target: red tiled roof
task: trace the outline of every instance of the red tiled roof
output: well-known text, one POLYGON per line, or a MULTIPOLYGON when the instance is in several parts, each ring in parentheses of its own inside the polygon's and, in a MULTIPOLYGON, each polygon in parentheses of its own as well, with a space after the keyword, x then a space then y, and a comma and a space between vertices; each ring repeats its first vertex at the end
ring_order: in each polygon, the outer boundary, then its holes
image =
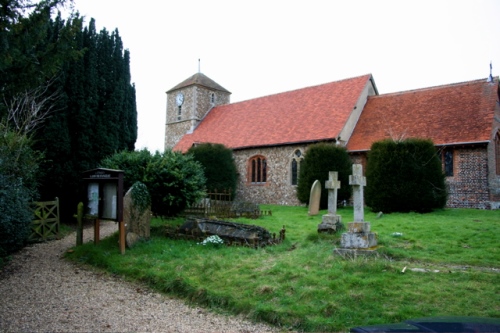
POLYGON ((187 151, 195 143, 207 142, 223 144, 227 147, 233 149, 262 146, 280 145, 294 143, 336 139, 357 102, 363 90, 371 78, 370 74, 362 76, 343 80, 240 102, 232 104, 217 106, 209 112, 192 134, 185 134, 173 150, 187 151))
POLYGON ((369 150, 373 142, 388 138, 398 139, 412 137, 429 138, 437 145, 484 142, 490 140, 494 114, 497 98, 498 78, 492 83, 487 83, 486 79, 409 91, 369 97, 364 109, 349 141, 347 147, 350 152, 369 150))

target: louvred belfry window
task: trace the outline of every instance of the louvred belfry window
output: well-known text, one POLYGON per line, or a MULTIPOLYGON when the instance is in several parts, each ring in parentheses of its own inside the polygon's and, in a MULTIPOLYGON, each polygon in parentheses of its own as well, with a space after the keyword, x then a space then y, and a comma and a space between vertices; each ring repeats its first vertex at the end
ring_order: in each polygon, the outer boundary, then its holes
POLYGON ((249 182, 253 184, 262 184, 266 183, 267 179, 267 162, 265 157, 259 155, 254 157, 250 158, 249 163, 249 182))

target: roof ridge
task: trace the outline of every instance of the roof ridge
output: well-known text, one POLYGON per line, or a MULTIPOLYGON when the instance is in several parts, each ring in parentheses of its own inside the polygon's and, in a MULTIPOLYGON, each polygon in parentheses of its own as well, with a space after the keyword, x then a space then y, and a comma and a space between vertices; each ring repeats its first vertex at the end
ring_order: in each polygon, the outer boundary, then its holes
MULTIPOLYGON (((469 85, 483 83, 492 83, 487 81, 487 77, 483 79, 479 79, 467 81, 458 82, 449 84, 445 84, 428 87, 418 88, 407 90, 376 95, 369 97, 372 98, 386 97, 406 94, 431 90, 435 90, 449 87, 453 87, 469 85)), ((499 76, 495 76, 493 82, 499 82, 499 76)))
POLYGON ((229 104, 215 106, 218 108, 224 106, 237 104, 242 103, 249 101, 257 100, 274 96, 296 92, 304 90, 311 89, 330 84, 339 83, 343 82, 344 81, 348 81, 358 79, 365 77, 369 78, 373 76, 372 75, 371 73, 367 74, 366 74, 343 79, 335 81, 325 82, 326 83, 317 84, 305 87, 293 89, 285 91, 274 93, 267 95, 251 98, 236 102, 233 102, 229 104))

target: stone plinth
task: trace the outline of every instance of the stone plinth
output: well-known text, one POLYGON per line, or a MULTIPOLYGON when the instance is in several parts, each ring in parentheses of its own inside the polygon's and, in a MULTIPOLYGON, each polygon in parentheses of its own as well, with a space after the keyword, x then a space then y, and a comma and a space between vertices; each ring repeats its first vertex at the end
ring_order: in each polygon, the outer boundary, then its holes
POLYGON ((348 232, 351 233, 369 233, 371 228, 371 227, 369 222, 352 222, 348 223, 348 232))
POLYGON ((341 244, 342 248, 351 249, 366 249, 375 247, 377 244, 377 239, 375 234, 369 231, 370 229, 370 222, 352 222, 348 224, 348 232, 341 235, 341 244))
POLYGON ((341 248, 334 249, 334 254, 341 255, 345 257, 349 257, 354 258, 358 256, 367 256, 376 255, 377 237, 375 233, 370 232, 370 222, 352 222, 348 224, 348 232, 341 234, 341 248))
POLYGON ((343 227, 340 215, 326 214, 322 216, 322 223, 318 225, 318 232, 335 232, 340 229, 343 227))
POLYGON ((344 256, 342 257, 349 258, 355 258, 359 256, 367 257, 371 256, 375 256, 377 257, 379 256, 378 252, 373 249, 365 249, 367 250, 359 249, 349 249, 337 248, 335 249, 334 250, 334 254, 344 256))

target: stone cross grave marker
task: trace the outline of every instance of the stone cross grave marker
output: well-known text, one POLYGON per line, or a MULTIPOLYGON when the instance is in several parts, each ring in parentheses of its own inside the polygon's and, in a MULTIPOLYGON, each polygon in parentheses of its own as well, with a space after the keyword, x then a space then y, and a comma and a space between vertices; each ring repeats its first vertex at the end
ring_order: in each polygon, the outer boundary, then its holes
POLYGON ((321 184, 319 180, 315 180, 311 188, 310 194, 309 205, 309 215, 317 215, 319 212, 321 193, 321 184))
POLYGON ((334 171, 330 171, 329 174, 329 179, 325 182, 325 187, 328 191, 328 214, 336 215, 337 211, 337 199, 338 189, 340 189, 340 182, 338 179, 338 172, 334 171))
POLYGON ((328 213, 322 216, 322 223, 318 225, 318 232, 335 232, 342 227, 341 216, 337 215, 337 191, 340 187, 340 182, 338 179, 338 172, 334 171, 329 171, 329 179, 325 183, 325 188, 328 189, 328 213))
POLYGON ((353 189, 354 221, 349 223, 348 224, 348 232, 341 234, 341 248, 335 249, 334 253, 337 253, 343 255, 355 256, 359 254, 367 255, 375 253, 375 249, 377 245, 377 239, 376 234, 370 231, 370 223, 364 221, 364 211, 363 188, 366 184, 366 179, 362 174, 362 164, 354 164, 352 167, 353 173, 349 178, 349 182, 353 189))
POLYGON ((353 174, 349 176, 349 184, 352 185, 352 192, 354 212, 354 222, 364 222, 364 200, 363 187, 366 186, 366 179, 363 175, 362 170, 362 164, 353 164, 352 169, 353 174))

